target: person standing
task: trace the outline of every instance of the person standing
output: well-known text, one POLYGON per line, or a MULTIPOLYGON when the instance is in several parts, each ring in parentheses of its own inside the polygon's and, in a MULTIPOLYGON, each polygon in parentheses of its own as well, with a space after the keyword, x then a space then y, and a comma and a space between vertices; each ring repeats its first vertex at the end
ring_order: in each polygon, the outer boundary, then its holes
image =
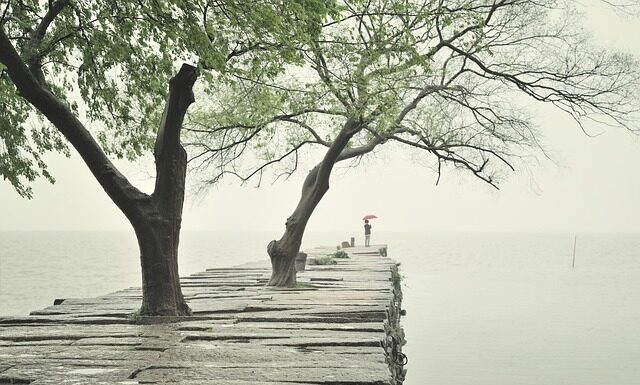
POLYGON ((365 220, 364 228, 365 232, 365 247, 369 247, 370 245, 370 238, 371 230, 372 226, 369 224, 369 220, 365 220))

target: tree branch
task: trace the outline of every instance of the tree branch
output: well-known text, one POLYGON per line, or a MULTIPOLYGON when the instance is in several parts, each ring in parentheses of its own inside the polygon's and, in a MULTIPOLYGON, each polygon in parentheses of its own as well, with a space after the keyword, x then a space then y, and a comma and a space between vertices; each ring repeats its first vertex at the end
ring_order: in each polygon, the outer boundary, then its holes
POLYGON ((341 152, 336 161, 338 162, 350 159, 364 155, 374 150, 377 146, 382 144, 386 142, 388 138, 378 135, 373 138, 365 144, 357 147, 350 148, 346 148, 341 152))
POLYGON ((52 3, 49 1, 49 8, 47 12, 31 35, 27 47, 26 55, 27 55, 26 61, 28 66, 41 84, 45 84, 44 74, 42 72, 41 63, 42 57, 38 50, 41 43, 49 27, 54 20, 62 11, 69 2, 69 0, 57 0, 52 3))
POLYGON ((169 96, 163 113, 155 147, 155 154, 156 158, 162 157, 164 153, 174 151, 180 144, 180 133, 186 112, 188 108, 194 101, 194 96, 192 88, 198 76, 198 72, 197 68, 187 64, 183 64, 177 75, 170 80, 169 85, 169 96))
POLYGON ((328 183, 329 178, 332 168, 352 137, 364 127, 364 123, 354 118, 349 118, 344 124, 341 130, 331 144, 319 166, 316 180, 322 183, 328 183))
POLYGON ((176 191, 175 188, 182 190, 187 162, 186 153, 180 142, 180 135, 185 115, 189 106, 194 102, 193 86, 199 74, 197 68, 187 64, 183 64, 180 70, 169 82, 169 96, 165 106, 157 136, 154 152, 157 173, 155 187, 153 195, 165 200, 175 199, 176 193, 183 195, 183 191, 176 191))
POLYGON ((6 66, 6 71, 22 96, 27 100, 39 111, 65 136, 78 152, 102 187, 121 210, 128 216, 135 208, 136 203, 149 197, 133 186, 108 158, 102 149, 82 123, 75 117, 68 107, 47 89, 26 66, 6 35, 4 29, 0 27, 0 62, 6 66))
POLYGON ((7 1, 7 3, 2 13, 2 16, 0 16, 0 27, 2 27, 6 21, 6 16, 7 16, 10 5, 10 1, 7 1))

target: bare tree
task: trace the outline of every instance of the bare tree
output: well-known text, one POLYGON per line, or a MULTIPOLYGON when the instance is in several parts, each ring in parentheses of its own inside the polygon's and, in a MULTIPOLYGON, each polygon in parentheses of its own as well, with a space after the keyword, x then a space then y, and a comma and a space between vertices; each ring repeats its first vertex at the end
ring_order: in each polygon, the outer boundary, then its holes
POLYGON ((394 142, 423 151, 434 160, 439 179, 445 165, 467 171, 497 189, 501 171, 514 169, 514 160, 540 147, 534 120, 517 101, 526 99, 551 104, 572 116, 580 127, 591 121, 630 128, 637 111, 638 63, 629 55, 591 46, 587 34, 581 30, 574 2, 553 0, 434 1, 369 0, 365 1, 344 1, 342 14, 326 23, 319 38, 298 47, 307 65, 290 71, 270 84, 241 79, 233 88, 224 87, 214 91, 226 94, 216 105, 195 115, 188 128, 192 164, 195 170, 213 169, 213 176, 204 183, 214 183, 224 175, 234 175, 244 181, 261 178, 266 168, 280 166, 279 176, 287 176, 297 170, 300 150, 311 145, 326 148, 324 156, 306 177, 298 205, 286 222, 286 229, 281 239, 272 241, 268 248, 273 268, 270 286, 293 286, 296 281, 294 262, 309 218, 328 189, 331 172, 336 162, 357 159, 387 142, 394 142))

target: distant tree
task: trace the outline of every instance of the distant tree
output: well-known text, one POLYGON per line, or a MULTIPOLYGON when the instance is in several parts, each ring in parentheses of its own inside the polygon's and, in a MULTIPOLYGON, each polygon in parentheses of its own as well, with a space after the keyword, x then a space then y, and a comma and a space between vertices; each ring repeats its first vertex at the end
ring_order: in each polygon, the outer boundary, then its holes
POLYGON ((26 197, 33 196, 28 183, 41 175, 53 181, 41 154, 50 150, 69 154, 67 142, 78 152, 100 185, 132 224, 138 240, 141 255, 143 300, 140 315, 190 315, 179 284, 177 255, 184 195, 187 156, 180 139, 184 117, 194 98, 192 89, 199 74, 198 67, 185 64, 170 81, 177 61, 195 62, 209 83, 228 82, 228 74, 258 81, 272 77, 288 62, 299 60, 300 56, 293 43, 300 37, 316 33, 331 3, 323 0, 275 0, 256 3, 230 0, 95 1, 85 0, 2 0, 0 6, 0 175, 11 183, 19 194, 26 197), (152 148, 155 156, 156 181, 153 193, 147 194, 134 187, 109 159, 108 154, 133 160, 152 148))
POLYGON ((389 141, 422 151, 433 160, 439 179, 444 166, 449 165, 467 171, 496 188, 500 171, 514 169, 513 160, 538 147, 539 138, 533 121, 520 106, 519 99, 551 104, 570 115, 581 127, 585 121, 592 120, 629 128, 638 106, 638 62, 629 55, 591 46, 587 34, 580 29, 578 4, 572 1, 550 0, 409 1, 405 0, 341 1, 342 14, 325 24, 318 39, 299 46, 307 65, 289 71, 271 84, 244 79, 232 88, 222 87, 217 91, 226 95, 217 104, 194 115, 188 142, 196 150, 192 159, 195 168, 214 168, 214 174, 205 183, 214 183, 224 175, 232 174, 244 181, 261 177, 267 167, 281 165, 279 176, 288 176, 298 168, 299 153, 303 147, 314 145, 326 148, 323 158, 307 175, 297 207, 286 221, 286 230, 281 238, 270 243, 268 249, 273 269, 270 286, 293 286, 296 282, 294 261, 300 247, 306 225, 315 208, 329 188, 330 175, 336 162, 355 160, 389 141))

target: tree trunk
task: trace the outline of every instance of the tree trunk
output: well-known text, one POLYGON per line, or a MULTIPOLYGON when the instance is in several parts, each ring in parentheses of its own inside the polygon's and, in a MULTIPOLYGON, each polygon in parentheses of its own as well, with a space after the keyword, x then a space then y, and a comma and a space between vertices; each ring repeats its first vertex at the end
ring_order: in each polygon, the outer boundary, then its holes
POLYGON ((159 129, 154 152, 156 167, 156 182, 154 192, 146 204, 141 204, 141 215, 132 220, 140 248, 143 280, 143 302, 140 311, 140 315, 164 315, 179 316, 190 315, 191 311, 185 301, 181 290, 178 267, 178 256, 179 238, 184 200, 187 159, 186 152, 180 143, 180 134, 184 117, 189 106, 194 100, 192 87, 198 75, 195 67, 183 65, 180 71, 170 82, 170 91, 159 129))
POLYGON ((177 263, 178 255, 178 244, 179 234, 172 225, 172 220, 165 218, 153 218, 136 231, 139 246, 142 271, 142 288, 143 298, 139 314, 147 316, 183 316, 190 315, 191 311, 185 301, 181 290, 177 263))
POLYGON ((322 161, 309 172, 304 182, 300 199, 295 210, 285 223, 285 232, 281 238, 270 242, 267 249, 272 265, 272 274, 268 285, 279 287, 294 287, 296 283, 296 277, 295 260, 300 248, 307 223, 318 204, 329 189, 329 181, 332 168, 344 153, 349 141, 363 126, 363 122, 349 119, 345 124, 327 151, 322 161))
POLYGON ((285 231, 282 237, 278 241, 274 240, 269 243, 267 250, 271 260, 272 268, 272 275, 268 285, 280 287, 294 287, 296 284, 296 277, 295 260, 299 252, 306 225, 316 206, 329 188, 328 177, 324 183, 318 180, 318 171, 320 166, 317 166, 310 171, 305 180, 300 200, 294 212, 287 220, 285 224, 285 231))
POLYGON ((190 315, 191 311, 185 301, 181 290, 178 267, 178 250, 184 197, 187 155, 183 148, 179 146, 174 153, 166 151, 161 154, 156 151, 156 166, 158 175, 171 174, 171 178, 157 178, 155 192, 148 201, 139 218, 132 222, 134 226, 139 244, 143 287, 143 301, 139 314, 149 316, 183 316, 190 315), (165 181, 170 183, 161 183, 165 181))
POLYGON ((295 259, 300 247, 300 241, 294 240, 292 236, 288 236, 286 233, 279 241, 272 240, 268 247, 268 252, 270 256, 272 267, 272 274, 268 285, 279 287, 295 287, 296 283, 296 276, 295 259))
POLYGON ((143 302, 140 315, 189 315, 190 311, 184 300, 179 283, 177 256, 184 196, 186 167, 186 152, 179 142, 183 120, 189 106, 194 101, 193 86, 199 74, 195 67, 184 64, 176 75, 169 81, 169 95, 158 132, 154 154, 157 174, 154 193, 150 196, 133 186, 108 158, 101 147, 81 121, 72 112, 65 101, 58 98, 41 78, 27 66, 0 26, 0 62, 5 66, 10 78, 22 96, 45 116, 59 130, 78 152, 89 169, 111 199, 125 215, 134 227, 140 248, 143 283, 143 302))

